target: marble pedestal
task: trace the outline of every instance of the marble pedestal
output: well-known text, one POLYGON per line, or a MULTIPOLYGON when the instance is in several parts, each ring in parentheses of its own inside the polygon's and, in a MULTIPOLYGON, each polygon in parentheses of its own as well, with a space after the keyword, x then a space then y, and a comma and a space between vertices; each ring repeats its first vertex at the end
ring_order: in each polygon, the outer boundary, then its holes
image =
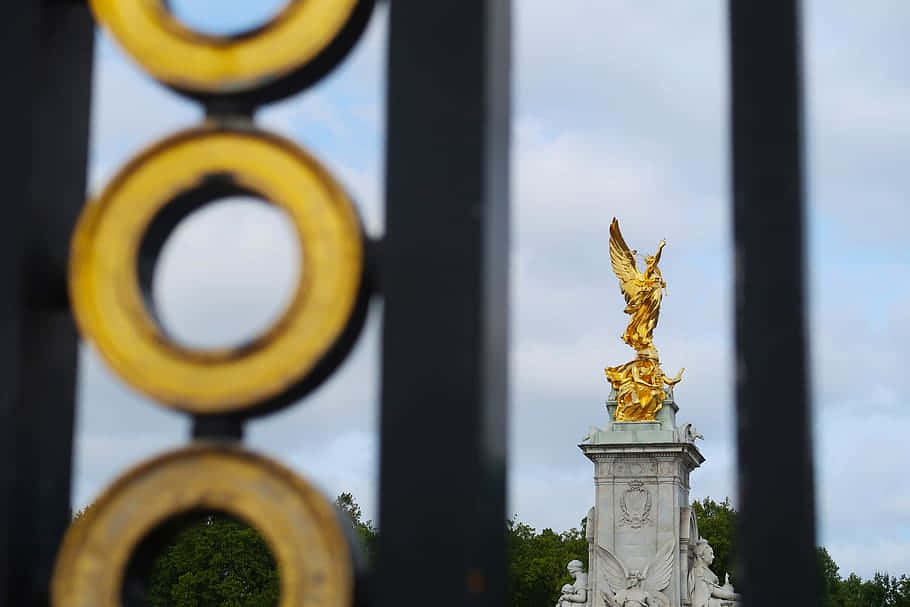
MULTIPOLYGON (((688 606, 687 577, 698 532, 689 504, 689 474, 704 461, 688 428, 676 426, 677 407, 670 392, 654 422, 610 422, 605 428, 592 430, 580 449, 594 464, 595 504, 588 515, 587 532, 590 549, 588 607, 605 607, 602 592, 606 583, 596 545, 605 548, 618 558, 629 572, 641 572, 662 553, 666 554, 672 544, 673 571, 669 586, 662 591, 669 599, 672 607, 688 606)), ((616 403, 612 395, 607 407, 612 421, 616 403)))

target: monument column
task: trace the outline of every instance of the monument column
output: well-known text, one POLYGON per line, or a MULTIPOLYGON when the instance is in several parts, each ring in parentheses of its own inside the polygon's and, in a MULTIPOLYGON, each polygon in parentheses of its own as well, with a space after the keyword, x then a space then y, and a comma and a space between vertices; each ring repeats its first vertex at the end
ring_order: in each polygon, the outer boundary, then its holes
MULTIPOLYGON (((662 591, 673 607, 688 605, 687 578, 690 566, 691 551, 698 536, 689 531, 694 524, 689 506, 689 474, 705 460, 694 443, 695 434, 690 425, 679 429, 674 421, 677 408, 672 396, 672 390, 668 390, 667 396, 654 421, 612 421, 603 430, 595 429, 579 447, 594 464, 595 502, 592 521, 588 521, 588 538, 592 548, 589 569, 590 607, 604 607, 603 587, 612 572, 598 569, 611 566, 598 555, 597 546, 611 553, 628 575, 639 574, 643 576, 643 586, 662 591), (669 569, 669 582, 666 588, 652 588, 657 576, 661 567, 669 569)), ((614 392, 606 404, 612 420, 617 405, 614 392)))
POLYGON ((653 337, 666 284, 658 267, 666 242, 661 239, 654 254, 644 257, 644 268, 639 270, 635 251, 629 248, 614 217, 610 227, 610 260, 626 304, 624 312, 631 317, 621 339, 635 351, 635 359, 603 370, 613 390, 606 404, 610 421, 604 429, 593 428, 579 447, 594 464, 595 505, 588 517, 586 533, 589 544, 589 580, 586 607, 620 607, 652 605, 667 607, 736 607, 740 597, 727 580, 723 585, 710 568, 715 556, 708 542, 699 537, 697 521, 689 504, 689 474, 705 461, 694 442, 701 437, 690 424, 680 427, 676 423, 677 408, 672 390, 681 379, 684 368, 671 378, 663 373, 653 337))

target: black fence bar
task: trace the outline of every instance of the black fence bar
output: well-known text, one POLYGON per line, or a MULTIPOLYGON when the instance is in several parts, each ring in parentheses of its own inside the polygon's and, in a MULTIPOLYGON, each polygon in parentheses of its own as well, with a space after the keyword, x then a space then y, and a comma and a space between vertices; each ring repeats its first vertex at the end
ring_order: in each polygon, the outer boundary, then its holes
POLYGON ((54 558, 70 514, 70 485, 77 346, 77 340, 66 297, 66 271, 71 230, 84 200, 94 29, 86 3, 47 0, 13 2, 4 7, 4 29, 0 44, 5 62, 5 85, 0 104, 5 122, 3 150, 0 154, 4 186, 3 219, 0 223, 0 269, 2 312, 0 322, 0 468, 3 483, 0 504, 0 605, 45 606, 54 558))
POLYGON ((771 0, 764 2, 730 1, 734 231, 735 253, 736 363, 740 525, 740 548, 743 570, 737 585, 742 589, 747 605, 816 605, 814 491, 805 326, 804 271, 804 220, 802 162, 802 87, 799 3, 794 0, 771 0))
POLYGON ((384 300, 379 539, 374 598, 377 605, 430 602, 439 607, 470 604, 502 607, 505 599, 505 467, 508 301, 508 186, 510 2, 479 0, 390 3, 387 132, 387 226, 383 252, 382 285, 384 300))

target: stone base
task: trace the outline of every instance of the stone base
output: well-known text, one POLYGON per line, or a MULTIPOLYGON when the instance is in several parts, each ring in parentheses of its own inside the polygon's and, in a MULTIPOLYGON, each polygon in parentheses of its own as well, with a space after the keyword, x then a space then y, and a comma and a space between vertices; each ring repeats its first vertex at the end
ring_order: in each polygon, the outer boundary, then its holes
MULTIPOLYGON (((663 591, 673 607, 687 605, 687 583, 693 534, 689 501, 689 474, 705 460, 684 429, 676 428, 676 405, 670 392, 656 420, 644 422, 611 422, 604 429, 592 429, 585 443, 578 446, 594 464, 595 504, 589 515, 587 535, 590 544, 589 565, 589 607, 606 607, 601 593, 605 590, 605 569, 595 545, 605 549, 621 561, 628 571, 643 571, 661 555, 667 555, 672 545, 673 572, 669 587, 663 591)), ((615 409, 615 398, 606 403, 612 418, 615 409)))
POLYGON ((603 444, 622 443, 632 442, 637 443, 647 443, 670 442, 676 437, 673 430, 663 430, 662 424, 658 421, 632 422, 617 422, 613 421, 605 430, 598 433, 592 442, 603 444))
POLYGON ((647 443, 672 442, 678 440, 678 433, 676 425, 676 415, 678 409, 671 389, 667 389, 667 395, 654 421, 614 421, 617 404, 614 390, 606 402, 606 406, 610 421, 609 425, 602 429, 593 429, 588 439, 591 444, 613 444, 629 442, 642 442, 647 443))

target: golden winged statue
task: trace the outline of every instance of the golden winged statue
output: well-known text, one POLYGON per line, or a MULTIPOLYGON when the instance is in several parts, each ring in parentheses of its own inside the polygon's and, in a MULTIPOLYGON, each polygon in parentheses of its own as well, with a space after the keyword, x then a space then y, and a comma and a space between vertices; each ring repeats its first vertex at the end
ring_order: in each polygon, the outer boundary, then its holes
POLYGON ((666 378, 661 369, 657 350, 653 344, 653 330, 657 326, 663 291, 666 286, 658 267, 665 241, 661 240, 654 255, 646 256, 644 271, 639 271, 636 264, 635 251, 630 249, 622 236, 617 219, 613 218, 610 228, 609 250, 612 268, 618 279, 626 304, 624 312, 630 315, 630 320, 622 336, 623 341, 633 348, 637 354, 635 359, 622 365, 605 369, 606 376, 617 393, 617 406, 615 417, 616 421, 649 421, 655 419, 666 395, 664 385, 672 386, 680 381, 683 370, 674 378, 666 378))

